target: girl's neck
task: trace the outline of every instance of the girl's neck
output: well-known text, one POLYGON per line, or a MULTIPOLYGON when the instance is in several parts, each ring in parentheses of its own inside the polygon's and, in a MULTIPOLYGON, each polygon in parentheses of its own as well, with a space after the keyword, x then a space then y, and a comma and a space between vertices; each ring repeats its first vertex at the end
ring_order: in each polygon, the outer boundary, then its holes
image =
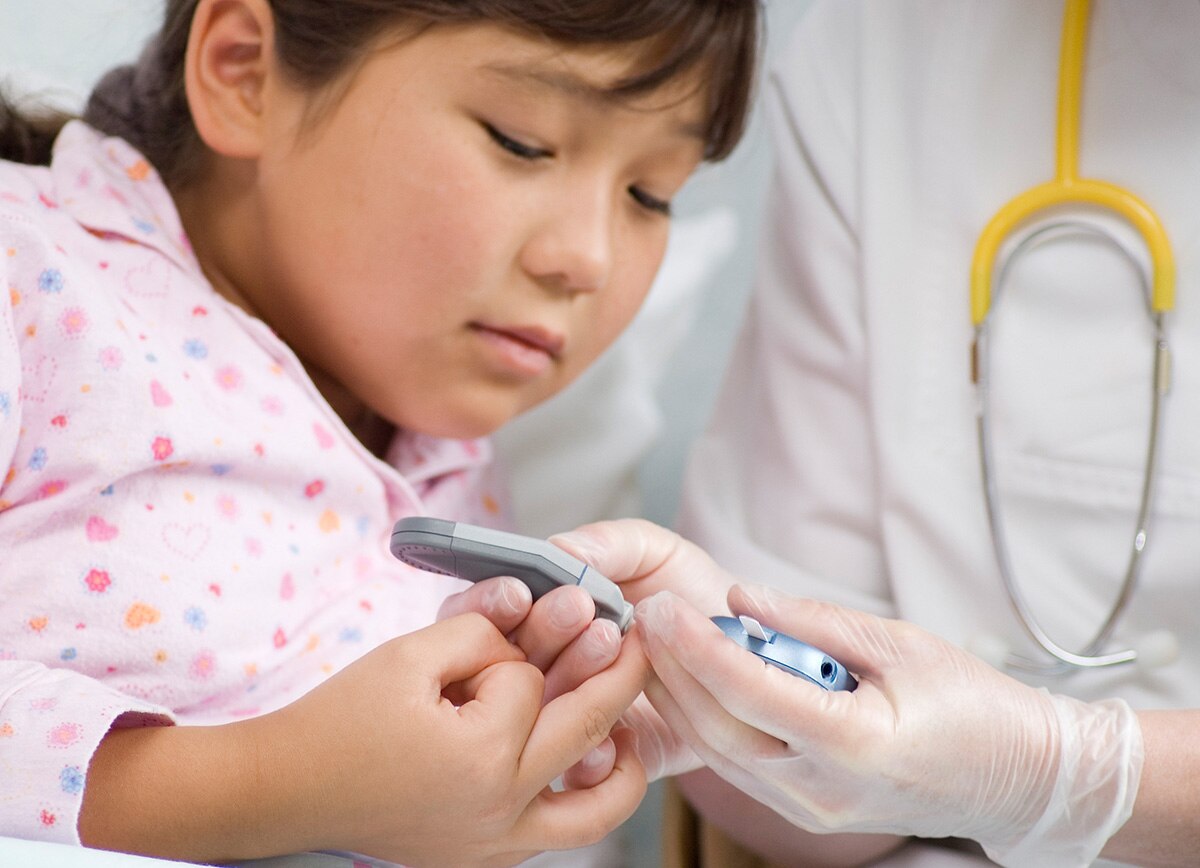
MULTIPOLYGON (((201 269, 217 293, 250 315, 275 328, 232 275, 254 275, 246 254, 255 249, 253 205, 242 193, 250 188, 245 179, 234 178, 214 165, 203 179, 173 194, 180 217, 201 269)), ((322 396, 351 432, 372 454, 382 458, 394 435, 395 429, 391 423, 379 416, 342 384, 297 353, 308 375, 322 396)))
POLYGON ((379 415, 318 367, 304 362, 306 371, 322 395, 354 436, 376 457, 383 457, 395 434, 395 426, 379 415))

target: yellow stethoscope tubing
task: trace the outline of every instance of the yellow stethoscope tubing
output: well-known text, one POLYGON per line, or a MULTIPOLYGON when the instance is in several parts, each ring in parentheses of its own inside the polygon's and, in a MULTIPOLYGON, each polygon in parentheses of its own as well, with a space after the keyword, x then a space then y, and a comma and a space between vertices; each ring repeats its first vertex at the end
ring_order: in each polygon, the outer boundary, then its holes
POLYGON ((977 424, 986 508, 998 563, 1009 599, 1027 633, 1056 661, 1052 664, 1042 664, 1010 653, 1006 661, 1010 667, 1045 674, 1078 668, 1100 667, 1135 661, 1140 656, 1135 649, 1100 653, 1133 595, 1146 542, 1162 404, 1170 383, 1170 354, 1163 327, 1164 314, 1174 305, 1175 269, 1170 243, 1159 219, 1142 200, 1117 185, 1078 177, 1079 123, 1084 55, 1090 0, 1066 0, 1060 61, 1055 179, 1022 193, 1005 205, 989 222, 976 245, 971 274, 971 313, 976 332, 972 348, 972 378, 978 389, 977 424), (990 427, 988 423, 988 385, 987 320, 992 301, 991 284, 993 273, 998 272, 997 295, 1002 289, 1012 258, 1050 233, 1064 229, 1095 233, 1108 238, 1136 268, 1136 259, 1124 244, 1104 230, 1066 219, 1028 234, 999 269, 996 264, 1001 243, 1035 214, 1065 204, 1091 204, 1107 209, 1126 219, 1140 233, 1150 255, 1152 278, 1140 281, 1155 331, 1150 431, 1139 510, 1131 554, 1120 592, 1102 627, 1080 652, 1072 652, 1053 641, 1041 626, 1016 584, 1009 559, 992 467, 990 427))
POLYGON ((1083 69, 1090 0, 1066 0, 1059 73, 1055 178, 1021 193, 1003 206, 988 223, 977 242, 971 266, 970 299, 972 322, 978 329, 986 318, 991 305, 991 285, 1000 246, 1008 236, 1038 213, 1063 205, 1094 205, 1120 215, 1139 232, 1149 252, 1152 273, 1150 307, 1153 312, 1162 313, 1173 308, 1176 276, 1174 258, 1169 240, 1161 222, 1149 206, 1133 193, 1113 183, 1078 177, 1079 132, 1083 69))

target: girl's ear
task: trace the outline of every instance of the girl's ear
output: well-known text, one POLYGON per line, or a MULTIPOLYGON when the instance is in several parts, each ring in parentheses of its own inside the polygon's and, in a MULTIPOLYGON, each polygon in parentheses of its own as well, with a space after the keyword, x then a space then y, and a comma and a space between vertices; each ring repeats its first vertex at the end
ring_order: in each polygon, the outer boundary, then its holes
POLYGON ((200 0, 192 20, 185 63, 185 85, 190 111, 199 136, 213 151, 226 157, 253 159, 261 154, 266 130, 266 110, 276 71, 273 46, 274 22, 268 0, 200 0))

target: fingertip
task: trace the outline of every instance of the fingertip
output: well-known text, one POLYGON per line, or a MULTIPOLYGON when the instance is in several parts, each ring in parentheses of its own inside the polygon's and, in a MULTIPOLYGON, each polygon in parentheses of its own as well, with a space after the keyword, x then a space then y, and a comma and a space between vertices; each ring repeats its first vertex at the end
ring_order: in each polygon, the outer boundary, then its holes
POLYGON ((571 789, 585 789, 593 787, 606 779, 615 766, 617 751, 616 745, 611 736, 584 755, 576 765, 566 771, 563 776, 564 785, 571 789))
POLYGON ((587 660, 595 666, 605 665, 616 659, 622 649, 622 638, 619 628, 611 621, 601 618, 596 618, 589 626, 585 634, 585 644, 583 652, 587 660))
POLYGON ((549 537, 548 541, 577 558, 593 565, 603 550, 603 543, 598 533, 593 530, 591 525, 585 525, 570 531, 556 534, 549 537))
POLYGON ((514 577, 501 577, 492 584, 488 591, 487 603, 499 614, 515 617, 522 617, 528 612, 533 602, 531 590, 525 583, 514 577))
POLYGON ((662 642, 672 642, 675 633, 678 617, 678 598, 668 591, 661 591, 641 601, 635 609, 635 617, 647 639, 655 639, 662 642))
POLYGON ((547 595, 545 603, 550 624, 557 630, 574 632, 591 622, 595 614, 595 603, 587 592, 576 586, 566 586, 555 590, 547 595))
POLYGON ((472 697, 487 705, 495 704, 519 715, 522 709, 532 709, 535 716, 540 707, 544 689, 544 675, 539 669, 522 660, 508 660, 494 663, 482 672, 473 687, 472 697))

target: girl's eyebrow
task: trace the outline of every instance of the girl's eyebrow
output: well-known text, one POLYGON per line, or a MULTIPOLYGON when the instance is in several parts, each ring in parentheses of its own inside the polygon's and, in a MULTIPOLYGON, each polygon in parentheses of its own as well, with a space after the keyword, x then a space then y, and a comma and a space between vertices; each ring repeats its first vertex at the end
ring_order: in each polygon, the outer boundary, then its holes
POLYGON ((608 102, 612 100, 612 96, 604 89, 578 75, 562 70, 553 70, 537 63, 514 64, 494 62, 483 65, 482 69, 518 83, 532 83, 561 92, 569 96, 582 97, 591 101, 608 102))
MULTIPOLYGON (((599 104, 613 104, 622 101, 621 97, 583 77, 565 70, 551 69, 536 63, 511 63, 493 62, 480 66, 483 71, 494 74, 523 86, 533 85, 558 92, 563 95, 599 104)), ((704 124, 699 122, 682 122, 677 129, 682 137, 706 140, 707 132, 704 124)))

